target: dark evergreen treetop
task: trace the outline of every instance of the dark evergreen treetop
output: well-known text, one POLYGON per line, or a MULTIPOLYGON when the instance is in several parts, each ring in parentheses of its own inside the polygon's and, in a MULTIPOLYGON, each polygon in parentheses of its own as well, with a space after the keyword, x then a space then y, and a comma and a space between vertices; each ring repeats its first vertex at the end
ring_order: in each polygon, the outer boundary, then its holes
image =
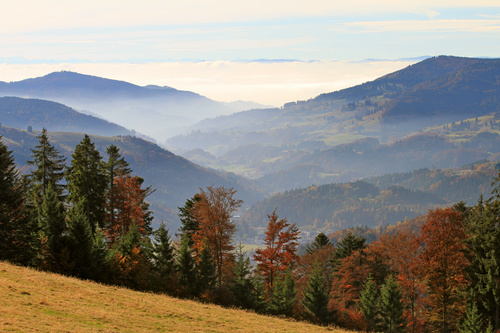
POLYGON ((307 253, 311 254, 315 252, 323 247, 328 245, 332 243, 330 241, 329 239, 325 234, 321 232, 315 238, 314 242, 309 245, 306 249, 307 253))
POLYGON ((32 154, 32 160, 27 161, 27 164, 36 167, 29 176, 31 189, 32 198, 36 204, 41 204, 42 198, 49 185, 52 185, 57 194, 61 196, 63 193, 65 185, 60 183, 64 176, 65 163, 66 159, 49 141, 47 131, 44 127, 38 138, 40 143, 34 149, 30 149, 32 154))
POLYGON ((187 237, 189 241, 188 243, 190 247, 193 245, 192 235, 199 229, 199 221, 195 218, 193 208, 197 202, 201 201, 201 196, 195 195, 191 198, 187 199, 183 207, 178 207, 179 211, 178 215, 180 220, 182 224, 180 229, 182 237, 187 237))
POLYGON ((71 165, 68 169, 67 175, 68 189, 68 201, 73 204, 79 200, 83 200, 83 206, 89 222, 91 226, 93 234, 95 233, 97 226, 102 226, 104 219, 104 211, 105 193, 107 185, 102 158, 89 136, 85 134, 84 138, 76 147, 72 157, 71 165))
POLYGON ((341 259, 345 258, 349 256, 356 250, 360 249, 364 249, 366 246, 365 241, 367 240, 363 237, 358 237, 354 235, 350 230, 343 239, 338 243, 336 247, 335 256, 337 259, 341 259))

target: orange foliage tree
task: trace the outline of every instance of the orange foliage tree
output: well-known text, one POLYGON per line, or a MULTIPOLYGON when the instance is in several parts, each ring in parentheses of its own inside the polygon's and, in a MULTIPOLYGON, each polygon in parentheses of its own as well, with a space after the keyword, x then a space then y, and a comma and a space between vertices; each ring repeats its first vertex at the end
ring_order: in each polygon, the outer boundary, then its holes
POLYGON ((199 228, 194 233, 192 237, 194 243, 193 247, 197 254, 201 254, 204 248, 207 247, 215 263, 216 270, 217 284, 220 288, 223 280, 223 274, 228 275, 232 270, 232 264, 234 260, 232 238, 235 232, 235 225, 232 219, 233 215, 242 204, 242 200, 238 200, 233 197, 236 192, 233 188, 218 187, 210 186, 205 190, 201 189, 197 195, 200 199, 193 204, 193 215, 199 223, 199 228))
POLYGON ((296 252, 298 245, 299 231, 295 224, 288 223, 286 219, 279 219, 275 209, 272 214, 268 214, 269 223, 266 232, 265 242, 266 246, 264 249, 257 249, 254 258, 257 264, 257 268, 264 278, 266 283, 266 290, 268 294, 271 292, 276 278, 284 273, 287 268, 298 260, 298 256, 296 252))
POLYGON ((108 194, 108 198, 106 206, 105 227, 105 232, 108 239, 111 244, 115 244, 119 240, 128 233, 132 225, 137 225, 140 234, 144 236, 151 232, 151 214, 145 201, 146 197, 152 193, 151 187, 144 189, 140 188, 144 180, 140 177, 136 176, 133 177, 125 173, 120 169, 114 178, 113 187, 111 187, 108 194), (111 202, 113 207, 108 207, 111 202), (113 208, 111 212, 109 208, 113 208))
POLYGON ((430 324, 437 330, 447 332, 457 330, 455 326, 465 314, 465 302, 462 291, 467 287, 467 281, 465 271, 469 264, 466 254, 467 247, 464 242, 466 235, 464 228, 462 214, 451 208, 430 210, 426 218, 426 222, 422 227, 419 239, 422 249, 420 256, 424 270, 424 279, 428 294, 427 301, 428 311, 427 316, 430 324))
POLYGON ((403 294, 403 302, 405 306, 405 314, 408 332, 424 332, 425 318, 423 318, 423 304, 421 295, 424 294, 425 288, 422 282, 422 263, 419 256, 420 248, 417 235, 406 232, 401 232, 390 236, 381 238, 381 242, 385 244, 385 246, 389 260, 390 267, 394 274, 403 294))

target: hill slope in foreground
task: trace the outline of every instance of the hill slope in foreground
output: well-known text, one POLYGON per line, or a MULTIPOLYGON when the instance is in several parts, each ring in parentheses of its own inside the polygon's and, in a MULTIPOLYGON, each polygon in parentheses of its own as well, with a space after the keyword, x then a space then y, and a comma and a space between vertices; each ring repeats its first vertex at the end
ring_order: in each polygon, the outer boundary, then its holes
MULTIPOLYGON (((145 332, 164 331, 187 332, 311 332, 327 331, 328 329, 310 324, 254 314, 243 310, 227 309, 218 306, 173 298, 163 295, 144 293, 122 288, 104 285, 11 265, 0 261, 0 331, 45 332, 63 331, 68 332, 108 332, 112 331, 145 332)), ((328 330, 332 332, 347 332, 342 330, 328 330)))

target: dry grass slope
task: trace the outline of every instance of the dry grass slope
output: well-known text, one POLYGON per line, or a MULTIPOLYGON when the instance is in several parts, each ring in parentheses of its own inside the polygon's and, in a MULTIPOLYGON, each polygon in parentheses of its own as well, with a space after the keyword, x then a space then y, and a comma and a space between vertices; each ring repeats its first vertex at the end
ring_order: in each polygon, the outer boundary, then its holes
MULTIPOLYGON (((240 310, 231 309, 158 295, 133 291, 127 289, 99 284, 11 265, 0 261, 0 332, 152 332, 316 332, 325 331, 329 329, 304 323, 264 316, 240 310)), ((331 332, 346 332, 342 330, 330 329, 331 332)))

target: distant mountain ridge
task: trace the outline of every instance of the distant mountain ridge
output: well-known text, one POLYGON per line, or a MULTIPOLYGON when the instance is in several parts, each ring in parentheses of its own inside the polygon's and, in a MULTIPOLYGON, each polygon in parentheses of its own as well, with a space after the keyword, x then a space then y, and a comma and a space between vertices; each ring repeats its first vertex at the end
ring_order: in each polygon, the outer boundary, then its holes
POLYGON ((111 136, 118 135, 132 135, 135 133, 123 127, 102 119, 93 116, 80 113, 62 104, 50 101, 35 99, 27 99, 15 97, 0 97, 0 124, 23 129, 27 129, 29 125, 33 130, 40 130, 44 127, 50 131, 81 132, 90 134, 111 136))
POLYGON ((222 104, 195 93, 187 91, 181 91, 170 87, 148 86, 143 87, 122 81, 108 79, 66 71, 61 71, 48 74, 42 77, 28 79, 16 82, 0 82, 0 96, 13 96, 51 100, 79 109, 90 111, 120 125, 146 134, 160 140, 178 133, 181 129, 205 118, 234 112, 234 110, 222 104))

